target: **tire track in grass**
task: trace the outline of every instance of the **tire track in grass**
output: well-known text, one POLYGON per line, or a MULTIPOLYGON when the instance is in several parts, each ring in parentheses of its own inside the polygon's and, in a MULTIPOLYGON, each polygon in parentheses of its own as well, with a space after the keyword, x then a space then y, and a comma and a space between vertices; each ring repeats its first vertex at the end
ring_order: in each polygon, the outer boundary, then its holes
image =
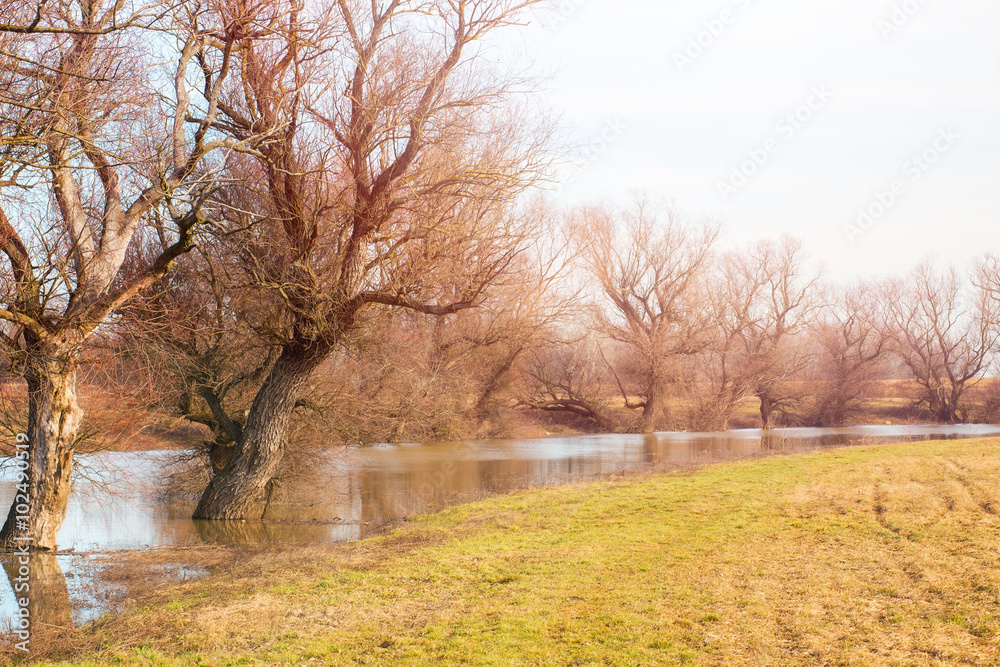
POLYGON ((960 462, 946 457, 941 457, 952 474, 952 478, 959 482, 980 509, 985 513, 996 516, 1000 513, 1000 504, 992 494, 970 478, 973 471, 960 462))

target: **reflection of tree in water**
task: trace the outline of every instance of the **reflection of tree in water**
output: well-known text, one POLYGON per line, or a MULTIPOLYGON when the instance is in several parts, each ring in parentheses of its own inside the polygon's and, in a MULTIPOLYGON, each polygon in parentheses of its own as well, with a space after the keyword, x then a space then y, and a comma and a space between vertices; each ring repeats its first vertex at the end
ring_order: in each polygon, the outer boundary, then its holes
POLYGON ((275 541, 275 526, 261 521, 212 521, 196 520, 193 521, 200 539, 206 543, 215 544, 250 544, 275 541))
POLYGON ((760 446, 762 451, 781 451, 785 449, 788 443, 787 439, 774 433, 771 429, 761 429, 760 446))
POLYGON ((28 562, 26 566, 20 563, 17 556, 5 556, 2 564, 16 599, 25 597, 29 600, 28 608, 33 637, 46 628, 59 627, 73 627, 72 612, 67 583, 55 554, 42 552, 33 552, 27 558, 28 562), (17 591, 25 582, 29 585, 27 590, 17 591))
POLYGON ((330 542, 333 523, 310 523, 288 524, 259 521, 216 521, 194 520, 193 524, 200 540, 208 544, 247 545, 275 542, 330 542))

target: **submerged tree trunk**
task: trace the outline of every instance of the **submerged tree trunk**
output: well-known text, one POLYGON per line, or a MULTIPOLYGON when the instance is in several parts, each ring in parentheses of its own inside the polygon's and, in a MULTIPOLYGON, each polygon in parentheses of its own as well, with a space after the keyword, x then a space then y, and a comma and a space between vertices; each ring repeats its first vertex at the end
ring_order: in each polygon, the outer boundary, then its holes
POLYGON ((27 468, 25 482, 16 486, 15 497, 0 535, 0 550, 11 550, 27 541, 33 549, 52 550, 57 548, 57 534, 65 518, 71 487, 73 450, 83 414, 76 397, 76 371, 72 359, 50 358, 29 359, 25 376, 28 388, 27 468))
POLYGON ((289 424, 301 391, 313 372, 326 356, 324 349, 286 349, 277 360, 253 402, 240 441, 235 444, 231 459, 211 481, 205 490, 193 515, 193 519, 226 520, 243 520, 251 518, 252 508, 268 484, 277 472, 285 451, 289 424))
POLYGON ((821 413, 819 421, 821 426, 841 427, 846 426, 848 406, 848 398, 839 392, 832 397, 821 413))
POLYGON ((640 425, 642 432, 649 433, 666 428, 669 422, 669 393, 667 389, 668 381, 655 374, 648 389, 640 425))
POLYGON ((764 392, 761 392, 757 394, 760 401, 760 414, 764 430, 772 428, 773 424, 774 402, 768 393, 764 392))
POLYGON ((957 423, 960 421, 956 404, 946 399, 942 401, 936 415, 939 421, 946 423, 957 423))
POLYGON ((926 383, 927 390, 926 399, 929 411, 937 420, 943 423, 954 423, 958 420, 957 407, 957 398, 954 391, 947 391, 942 383, 935 386, 929 383, 926 383))

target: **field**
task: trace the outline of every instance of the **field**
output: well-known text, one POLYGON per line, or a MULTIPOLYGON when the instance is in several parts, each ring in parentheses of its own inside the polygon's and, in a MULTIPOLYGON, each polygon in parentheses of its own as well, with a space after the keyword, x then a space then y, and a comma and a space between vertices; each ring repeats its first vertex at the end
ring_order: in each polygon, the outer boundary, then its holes
POLYGON ((291 664, 672 665, 889 665, 1000 665, 1000 439, 984 439, 857 448, 737 462, 684 473, 662 473, 532 491, 483 501, 414 520, 391 535, 322 550, 259 552, 240 559, 217 551, 209 578, 147 594, 120 616, 102 620, 63 639, 62 646, 74 645, 71 664, 174 665, 291 664))

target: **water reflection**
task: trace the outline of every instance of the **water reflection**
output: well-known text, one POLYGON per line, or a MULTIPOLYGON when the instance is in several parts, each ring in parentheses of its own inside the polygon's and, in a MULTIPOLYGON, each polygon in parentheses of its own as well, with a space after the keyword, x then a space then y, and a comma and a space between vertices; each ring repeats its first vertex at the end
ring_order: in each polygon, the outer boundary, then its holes
POLYGON ((677 462, 709 463, 776 452, 806 451, 828 447, 926 439, 946 439, 1000 434, 999 427, 965 425, 942 427, 879 426, 835 429, 786 429, 734 431, 718 433, 661 433, 645 435, 601 435, 517 441, 445 443, 377 447, 353 452, 350 464, 360 477, 360 515, 350 514, 363 525, 389 521, 492 494, 530 486, 563 483, 605 474, 634 470, 653 464, 677 462))
MULTIPOLYGON (((79 552, 139 549, 151 546, 204 543, 239 544, 263 541, 329 542, 361 538, 372 525, 494 493, 532 486, 561 483, 663 463, 720 461, 778 451, 798 451, 853 444, 871 444, 908 439, 940 439, 1000 434, 999 427, 966 425, 950 427, 862 427, 846 429, 787 429, 734 431, 722 433, 662 433, 650 435, 598 435, 522 440, 398 445, 343 449, 317 457, 309 483, 283 484, 267 511, 267 521, 227 524, 195 522, 190 519, 195 499, 165 503, 159 499, 162 481, 174 455, 166 452, 109 453, 79 457, 79 466, 86 476, 76 481, 64 525, 59 535, 60 549, 79 552)), ((8 506, 14 492, 10 470, 0 471, 0 506, 8 506)))
POLYGON ((285 524, 261 521, 218 522, 197 520, 192 522, 198 541, 208 544, 241 545, 257 544, 271 542, 301 542, 316 543, 346 541, 359 538, 358 527, 350 525, 332 526, 321 524, 285 524))
MULTIPOLYGON (((309 482, 282 486, 267 509, 267 521, 209 522, 190 520, 195 500, 168 503, 158 499, 161 485, 174 454, 161 452, 109 453, 79 457, 79 466, 85 476, 76 481, 65 523, 59 535, 60 549, 81 552, 102 552, 158 546, 202 543, 240 545, 267 542, 332 542, 359 539, 383 523, 499 492, 532 486, 563 483, 670 462, 708 463, 778 451, 798 451, 855 444, 1000 435, 999 427, 966 425, 950 427, 863 427, 843 429, 787 429, 734 431, 722 433, 663 433, 648 435, 603 435, 486 442, 467 442, 349 448, 318 456, 309 482)), ((84 622, 97 616, 107 605, 95 597, 95 574, 84 556, 35 554, 29 572, 37 614, 52 625, 84 622)), ((0 589, 0 626, 18 612, 12 588, 0 589)), ((0 506, 7 507, 14 492, 9 469, 0 478, 0 506)), ((13 586, 17 565, 8 559, 3 566, 13 586)))
POLYGON ((38 629, 57 627, 70 627, 73 623, 69 591, 67 582, 56 556, 50 553, 32 553, 25 556, 5 556, 2 562, 3 569, 7 577, 16 606, 26 609, 32 634, 37 633, 38 629))

